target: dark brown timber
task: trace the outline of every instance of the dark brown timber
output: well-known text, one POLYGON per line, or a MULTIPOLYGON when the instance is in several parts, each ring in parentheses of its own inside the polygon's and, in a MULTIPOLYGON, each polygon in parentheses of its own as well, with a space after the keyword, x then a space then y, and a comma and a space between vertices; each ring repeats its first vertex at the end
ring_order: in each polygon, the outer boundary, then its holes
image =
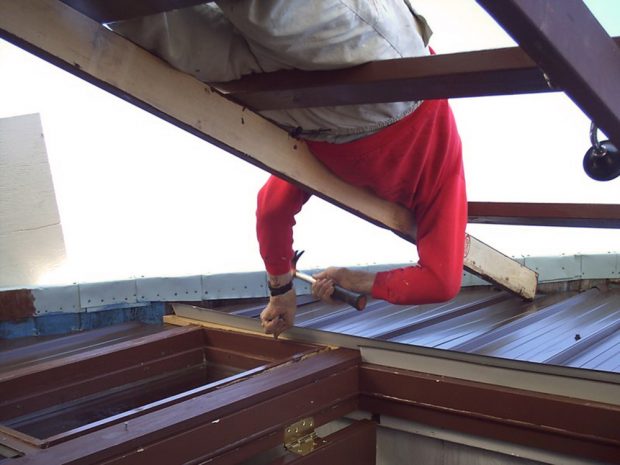
MULTIPOLYGON (((564 89, 549 86, 543 73, 533 60, 519 47, 379 61, 341 70, 321 71, 288 70, 247 76, 239 80, 213 85, 227 94, 229 98, 256 110, 266 110, 411 100, 520 94, 559 91, 564 89)), ((620 38, 615 38, 616 45, 620 45, 620 38)))
POLYGON ((616 146, 620 148, 620 93, 618 87, 618 76, 620 76, 620 50, 582 0, 478 0, 479 5, 483 6, 550 78, 552 85, 564 91, 607 135, 616 146))
POLYGON ((568 204, 524 203, 478 202, 469 202, 468 209, 469 223, 500 224, 546 226, 584 227, 601 228, 620 228, 620 205, 612 204, 568 204))
POLYGON ((360 409, 375 413, 398 417, 433 426, 549 450, 569 455, 619 464, 620 432, 617 427, 620 407, 558 396, 496 386, 445 377, 371 365, 363 365, 360 372, 360 409))
POLYGON ((256 110, 288 109, 293 108, 430 99, 544 92, 550 91, 542 73, 533 61, 519 48, 501 49, 379 61, 341 70, 319 71, 307 71, 289 70, 248 76, 236 81, 212 84, 236 101, 256 110))
POLYGON ((264 436, 303 417, 324 411, 357 397, 359 352, 338 349, 317 354, 296 362, 283 365, 246 380, 168 407, 57 445, 22 459, 16 459, 13 463, 48 464, 143 463, 181 464, 198 458, 205 460, 239 447, 245 442, 264 436))

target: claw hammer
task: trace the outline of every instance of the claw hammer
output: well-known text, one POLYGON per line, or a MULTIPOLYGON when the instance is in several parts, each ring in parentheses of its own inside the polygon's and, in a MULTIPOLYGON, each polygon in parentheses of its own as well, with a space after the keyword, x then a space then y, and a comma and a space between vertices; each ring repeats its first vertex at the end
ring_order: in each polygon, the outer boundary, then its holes
MULTIPOLYGON (((341 301, 349 304, 353 307, 360 311, 366 307, 367 301, 367 295, 356 293, 334 284, 334 291, 330 298, 341 301)), ((316 282, 316 279, 309 275, 297 270, 297 263, 304 251, 295 251, 292 262, 295 270, 295 277, 308 283, 312 284, 316 282)))

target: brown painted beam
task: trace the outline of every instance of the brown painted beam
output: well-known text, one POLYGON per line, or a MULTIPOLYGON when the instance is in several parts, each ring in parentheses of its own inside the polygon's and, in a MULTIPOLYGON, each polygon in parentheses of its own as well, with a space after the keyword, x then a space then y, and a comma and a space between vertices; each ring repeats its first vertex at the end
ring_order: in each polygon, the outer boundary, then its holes
POLYGON ((571 204, 537 203, 512 203, 490 202, 469 202, 468 209, 469 223, 523 225, 546 226, 585 227, 600 228, 620 228, 620 204, 571 204))
POLYGON ((620 93, 618 83, 620 72, 620 50, 582 0, 504 0, 500 2, 493 0, 477 0, 547 74, 553 85, 566 93, 607 135, 616 146, 620 148, 620 93))
POLYGON ((530 93, 550 91, 542 73, 534 62, 519 48, 501 49, 379 61, 341 70, 321 71, 308 71, 290 70, 251 75, 236 81, 212 84, 230 98, 255 110, 289 109, 294 108, 430 99, 530 93))
POLYGON ((236 448, 245 442, 268 434, 303 417, 324 411, 341 403, 357 397, 359 352, 337 349, 314 355, 294 363, 285 364, 245 380, 151 413, 146 414, 63 443, 24 458, 15 460, 15 464, 79 464, 112 463, 136 464, 151 463, 180 464, 195 460, 205 460, 236 448))
POLYGON ((558 396, 496 386, 433 375, 371 365, 362 365, 360 372, 360 408, 369 412, 388 415, 434 426, 553 451, 564 454, 613 463, 620 463, 620 431, 617 427, 620 421, 620 407, 558 396))
POLYGON ((83 14, 98 22, 103 23, 130 19, 197 5, 202 3, 206 3, 209 0, 133 0, 129 1, 125 0, 60 0, 83 14))
MULTIPOLYGON (((308 71, 290 70, 251 75, 236 81, 212 84, 230 98, 254 110, 266 110, 370 103, 427 99, 506 95, 558 91, 562 89, 550 87, 538 65, 520 47, 509 48, 379 61, 341 70, 323 71, 308 71)), ((615 38, 616 44, 620 45, 620 38, 615 38)))

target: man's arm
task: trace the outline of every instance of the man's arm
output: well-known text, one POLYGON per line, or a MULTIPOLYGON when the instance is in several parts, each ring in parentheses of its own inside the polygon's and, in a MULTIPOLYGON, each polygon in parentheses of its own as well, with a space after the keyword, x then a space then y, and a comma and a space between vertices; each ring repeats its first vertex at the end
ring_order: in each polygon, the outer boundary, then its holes
POLYGON ((271 176, 258 194, 257 209, 257 237, 261 254, 266 268, 271 295, 269 303, 261 314, 261 323, 266 333, 272 334, 276 337, 281 333, 293 325, 296 306, 296 297, 294 288, 286 289, 293 278, 292 262, 293 254, 293 227, 295 223, 294 217, 301 209, 310 196, 299 188, 275 176, 271 176))
POLYGON ((418 250, 420 259, 418 265, 376 273, 344 268, 331 267, 315 275, 317 280, 312 289, 316 296, 327 302, 331 302, 334 283, 352 291, 369 294, 376 298, 399 304, 417 304, 432 303, 450 300, 458 293, 461 284, 467 214, 467 205, 464 180, 462 174, 458 174, 441 189, 434 202, 418 215, 418 250))

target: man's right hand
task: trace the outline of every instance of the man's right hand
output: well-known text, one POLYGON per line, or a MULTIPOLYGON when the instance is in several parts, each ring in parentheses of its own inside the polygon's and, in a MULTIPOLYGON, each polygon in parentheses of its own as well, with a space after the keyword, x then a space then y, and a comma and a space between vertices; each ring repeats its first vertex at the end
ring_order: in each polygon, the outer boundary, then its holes
POLYGON ((281 295, 271 297, 267 306, 260 314, 261 325, 264 329, 266 334, 273 334, 276 339, 283 332, 293 326, 296 309, 296 294, 294 289, 291 290, 281 295))
POLYGON ((358 270, 352 270, 340 267, 330 267, 312 276, 317 280, 312 286, 312 293, 326 303, 336 303, 331 298, 336 284, 346 289, 363 294, 371 294, 376 273, 369 272, 358 270))

